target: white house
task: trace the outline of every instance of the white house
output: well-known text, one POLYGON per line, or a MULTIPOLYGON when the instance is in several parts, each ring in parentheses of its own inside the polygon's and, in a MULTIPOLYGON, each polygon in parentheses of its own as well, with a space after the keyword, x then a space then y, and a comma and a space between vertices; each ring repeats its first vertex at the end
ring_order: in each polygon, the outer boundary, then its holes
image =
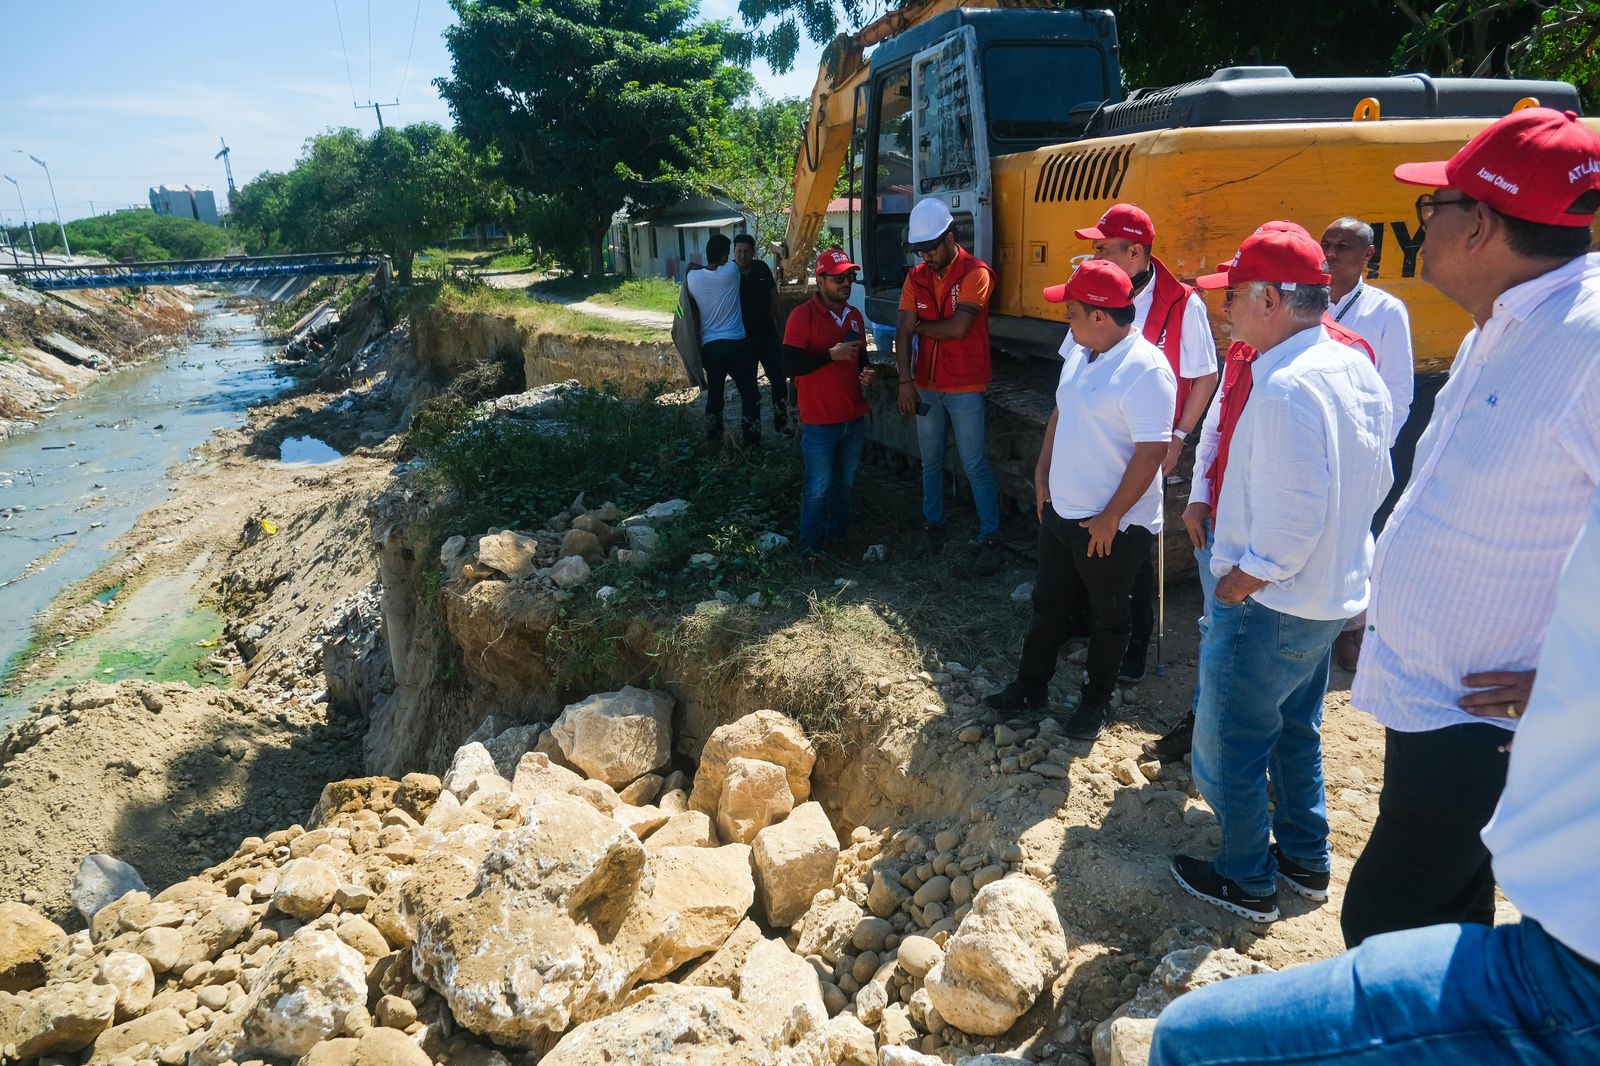
POLYGON ((711 235, 722 234, 730 238, 753 229, 753 219, 742 206, 722 196, 701 196, 631 216, 620 212, 615 216, 609 237, 614 271, 640 277, 654 276, 680 280, 686 264, 704 262, 704 247, 711 235))

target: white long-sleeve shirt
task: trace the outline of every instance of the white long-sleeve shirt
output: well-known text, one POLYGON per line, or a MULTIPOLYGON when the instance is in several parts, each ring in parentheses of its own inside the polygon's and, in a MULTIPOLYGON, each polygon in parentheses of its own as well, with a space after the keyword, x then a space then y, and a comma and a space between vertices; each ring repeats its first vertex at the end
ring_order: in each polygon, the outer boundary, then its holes
POLYGON ((1460 679, 1470 672, 1533 670, 1554 608, 1558 575, 1600 481, 1600 255, 1590 254, 1508 290, 1496 300, 1490 319, 1465 337, 1418 446, 1414 473, 1377 545, 1372 577, 1374 594, 1351 701, 1390 728, 1414 732, 1485 720, 1512 729, 1510 720, 1476 718, 1458 709, 1457 701, 1469 691, 1460 679))
POLYGON ((1366 607, 1373 546, 1369 522, 1393 482, 1388 453, 1391 409, 1387 388, 1366 355, 1332 340, 1321 325, 1300 332, 1258 356, 1253 367, 1253 388, 1231 443, 1229 465, 1218 504, 1211 572, 1221 578, 1235 566, 1268 584, 1251 596, 1264 606, 1296 617, 1327 620, 1348 618, 1366 607))
POLYGON ((1408 312, 1404 303, 1395 296, 1359 280, 1351 291, 1330 306, 1329 315, 1339 324, 1357 333, 1373 347, 1377 369, 1389 390, 1393 409, 1391 448, 1405 423, 1414 395, 1414 368, 1413 345, 1408 312))
POLYGON ((1551 628, 1538 663, 1537 683, 1513 744, 1505 788, 1495 814, 1481 836, 1493 855, 1494 872, 1505 894, 1525 916, 1538 920, 1555 939, 1592 961, 1600 962, 1600 907, 1596 906, 1595 887, 1600 878, 1600 807, 1591 773, 1600 759, 1600 690, 1594 679, 1596 650, 1600 648, 1600 498, 1590 504, 1587 521, 1563 570, 1551 628))

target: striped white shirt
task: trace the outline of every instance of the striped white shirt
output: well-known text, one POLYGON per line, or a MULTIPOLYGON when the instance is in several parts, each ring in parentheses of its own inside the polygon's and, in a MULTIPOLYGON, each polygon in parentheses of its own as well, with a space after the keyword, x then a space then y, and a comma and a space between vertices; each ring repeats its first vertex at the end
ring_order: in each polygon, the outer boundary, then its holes
POLYGON ((1408 312, 1404 303, 1396 297, 1363 281, 1359 281, 1344 298, 1330 305, 1329 314, 1337 323, 1357 333, 1372 346, 1376 357, 1376 367, 1390 393, 1393 411, 1391 448, 1407 418, 1414 394, 1414 369, 1413 346, 1408 312))
POLYGON ((1471 717, 1456 706, 1468 691, 1460 679, 1471 672, 1533 670, 1554 608, 1558 576, 1600 481, 1600 255, 1589 254, 1501 294, 1487 323, 1465 336, 1417 449, 1415 472, 1377 544, 1367 630, 1351 700, 1394 730, 1414 732, 1485 720, 1512 729, 1509 719, 1471 717))

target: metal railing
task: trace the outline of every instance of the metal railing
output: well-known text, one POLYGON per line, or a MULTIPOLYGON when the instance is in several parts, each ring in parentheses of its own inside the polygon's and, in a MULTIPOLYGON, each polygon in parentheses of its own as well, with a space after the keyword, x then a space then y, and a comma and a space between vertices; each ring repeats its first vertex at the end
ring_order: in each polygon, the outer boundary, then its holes
POLYGON ((342 252, 250 257, 239 256, 210 259, 97 264, 0 267, 0 275, 39 291, 175 285, 208 282, 231 282, 303 275, 354 275, 379 270, 385 258, 375 254, 342 252))

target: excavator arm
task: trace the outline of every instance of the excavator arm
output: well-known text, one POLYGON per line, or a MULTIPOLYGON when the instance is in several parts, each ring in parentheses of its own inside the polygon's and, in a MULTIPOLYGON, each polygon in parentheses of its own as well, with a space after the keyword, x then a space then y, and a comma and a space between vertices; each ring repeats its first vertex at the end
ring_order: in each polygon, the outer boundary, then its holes
POLYGON ((812 94, 810 113, 795 162, 792 206, 783 243, 776 249, 780 280, 788 282, 803 280, 853 134, 853 96, 870 74, 864 51, 878 43, 957 7, 980 8, 1039 5, 1005 0, 911 0, 903 6, 885 14, 852 35, 838 34, 825 52, 812 94))

